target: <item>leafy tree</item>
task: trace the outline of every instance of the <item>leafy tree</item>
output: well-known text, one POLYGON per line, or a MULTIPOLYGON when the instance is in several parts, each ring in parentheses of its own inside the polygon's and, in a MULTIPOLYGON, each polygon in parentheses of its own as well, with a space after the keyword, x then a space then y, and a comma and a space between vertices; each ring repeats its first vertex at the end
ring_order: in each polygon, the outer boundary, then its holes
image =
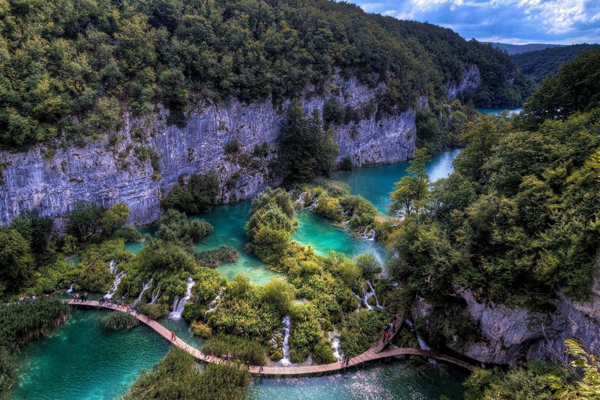
POLYGON ((314 110, 311 118, 305 118, 302 106, 295 100, 290 106, 285 120, 282 124, 280 140, 281 144, 281 157, 284 175, 287 179, 303 181, 308 181, 320 175, 330 176, 335 166, 335 160, 339 152, 338 146, 333 139, 334 133, 332 129, 324 130, 318 111, 314 110))
POLYGON ((116 203, 108 210, 103 213, 100 219, 100 224, 102 231, 105 235, 109 237, 113 235, 117 230, 123 227, 128 218, 130 213, 129 209, 125 203, 116 203))
POLYGON ((158 221, 158 228, 156 234, 158 239, 186 246, 191 246, 196 243, 209 234, 214 228, 204 220, 196 220, 198 219, 189 220, 185 213, 181 213, 170 208, 158 221))
POLYGON ((161 206, 166 210, 173 209, 190 214, 202 213, 210 211, 216 203, 216 198, 219 188, 219 182, 217 174, 213 171, 203 174, 195 174, 190 177, 187 183, 184 182, 183 177, 180 177, 178 184, 173 186, 171 190, 168 194, 161 202, 161 206))
POLYGON ((27 281, 33 277, 35 264, 31 252, 29 244, 17 230, 10 228, 0 227, 0 294, 4 295, 9 294, 14 294, 17 290, 25 285, 27 281))
POLYGON ((412 174, 404 177, 395 185, 396 189, 391 194, 390 211, 394 213, 403 212, 407 215, 414 213, 418 213, 419 208, 423 206, 423 201, 427 198, 429 185, 429 177, 425 169, 427 161, 430 159, 426 149, 417 150, 409 168, 407 168, 407 173, 412 174))
POLYGON ((284 280, 273 278, 270 282, 264 285, 261 300, 267 304, 272 305, 277 308, 282 315, 288 313, 292 305, 295 298, 295 288, 284 280))
POLYGON ((80 241, 85 242, 92 238, 92 235, 96 235, 99 233, 101 216, 102 216, 102 208, 94 203, 86 203, 78 200, 74 205, 73 209, 68 216, 69 220, 68 225, 68 232, 80 241))
POLYGON ((558 374, 551 377, 552 381, 552 388, 556 390, 554 398, 568 400, 581 400, 585 399, 594 400, 600 399, 600 363, 595 355, 588 354, 579 342, 572 339, 565 340, 566 352, 572 359, 570 366, 575 373, 576 378, 574 382, 565 378, 564 374, 558 374))

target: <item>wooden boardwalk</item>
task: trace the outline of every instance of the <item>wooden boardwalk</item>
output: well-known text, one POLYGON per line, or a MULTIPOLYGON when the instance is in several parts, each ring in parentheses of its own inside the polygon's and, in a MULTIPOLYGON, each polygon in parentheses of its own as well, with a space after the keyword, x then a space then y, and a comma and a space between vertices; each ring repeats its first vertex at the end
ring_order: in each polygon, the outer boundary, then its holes
MULTIPOLYGON (((323 365, 299 366, 291 366, 287 367, 279 366, 249 366, 249 370, 252 374, 270 376, 295 376, 330 373, 357 366, 377 360, 406 355, 416 355, 435 359, 459 366, 471 371, 473 370, 473 366, 461 360, 433 352, 414 348, 399 348, 382 351, 387 343, 381 338, 367 351, 349 360, 348 364, 342 361, 323 365)), ((221 358, 205 354, 182 340, 178 338, 171 342, 171 331, 154 320, 148 320, 145 315, 134 315, 137 319, 176 346, 184 350, 200 361, 219 364, 224 362, 221 358)), ((77 301, 69 300, 68 303, 73 306, 83 306, 103 308, 123 312, 128 311, 116 305, 100 305, 98 301, 77 301)), ((394 322, 392 337, 398 332, 404 319, 399 315, 394 322)))

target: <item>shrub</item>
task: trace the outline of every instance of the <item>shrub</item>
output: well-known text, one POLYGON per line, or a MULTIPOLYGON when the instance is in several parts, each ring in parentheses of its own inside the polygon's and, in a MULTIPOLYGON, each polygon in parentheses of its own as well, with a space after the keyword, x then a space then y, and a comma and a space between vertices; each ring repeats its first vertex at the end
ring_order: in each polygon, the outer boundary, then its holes
POLYGON ((317 205, 315 208, 315 213, 320 216, 326 218, 331 219, 338 222, 343 219, 343 214, 338 199, 334 197, 330 197, 326 195, 321 195, 317 200, 317 205))
POLYGON ((197 263, 202 266, 212 268, 216 267, 222 263, 233 262, 237 261, 239 255, 237 251, 231 246, 222 245, 217 248, 198 252, 197 251, 194 255, 197 263))
POLYGON ((234 154, 239 152, 240 150, 240 143, 238 139, 233 139, 227 143, 224 149, 225 154, 234 154))
POLYGON ((111 312, 102 318, 101 322, 104 329, 113 331, 120 330, 129 329, 139 325, 139 320, 134 316, 128 313, 118 312, 111 312))
POLYGON ((155 320, 165 315, 169 312, 169 307, 165 304, 160 303, 151 304, 141 305, 138 307, 143 315, 149 315, 155 320))
POLYGON ((336 359, 333 353, 333 350, 329 341, 323 340, 318 344, 314 347, 314 351, 312 353, 312 358, 316 363, 321 364, 325 364, 332 363, 336 361, 336 359))
POLYGON ((204 324, 200 321, 193 321, 190 328, 193 334, 194 335, 199 337, 203 339, 205 339, 209 338, 212 334, 212 330, 209 326, 204 324))
POLYGON ((374 278, 376 274, 380 274, 382 270, 381 265, 375 256, 373 252, 367 252, 369 253, 364 253, 358 256, 354 259, 355 264, 361 269, 364 278, 370 280, 374 278))
POLYGON ((137 242, 141 241, 143 237, 139 230, 132 226, 124 226, 115 232, 114 236, 118 238, 122 238, 126 242, 137 242))
POLYGON ((352 171, 354 168, 354 164, 352 159, 351 156, 345 156, 340 162, 338 168, 343 171, 352 171))
POLYGON ((143 371, 136 381, 124 396, 119 400, 155 399, 224 399, 239 400, 245 397, 245 389, 251 378, 249 371, 232 364, 208 364, 203 372, 197 367, 194 358, 183 350, 173 346, 169 351, 164 359, 155 365, 150 372, 143 371))
POLYGON ((188 183, 184 183, 183 177, 180 177, 178 184, 173 186, 171 190, 168 194, 161 202, 161 206, 166 210, 173 209, 190 214, 202 213, 210 211, 215 204, 219 188, 219 180, 216 172, 212 171, 205 174, 195 174, 191 176, 188 183))
POLYGON ((295 289, 292 285, 281 279, 273 278, 270 282, 263 286, 263 290, 261 300, 265 303, 273 306, 283 315, 288 312, 295 298, 295 289))
POLYGON ((171 209, 157 221, 159 226, 156 235, 157 239, 190 246, 198 242, 210 233, 214 229, 211 225, 203 219, 199 220, 195 219, 189 220, 185 213, 179 212, 173 209, 171 209))
POLYGON ((204 353, 219 357, 224 354, 233 356, 233 360, 242 363, 248 363, 251 365, 263 365, 267 354, 266 348, 256 341, 244 339, 234 336, 220 336, 207 340, 202 349, 204 353))

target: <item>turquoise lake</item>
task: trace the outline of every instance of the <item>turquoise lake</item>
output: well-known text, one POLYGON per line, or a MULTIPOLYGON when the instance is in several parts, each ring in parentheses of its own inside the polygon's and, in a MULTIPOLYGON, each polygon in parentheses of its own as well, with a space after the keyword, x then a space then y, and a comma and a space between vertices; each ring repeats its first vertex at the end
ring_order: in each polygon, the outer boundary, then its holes
MULTIPOLYGON (((143 325, 124 332, 105 332, 99 322, 106 311, 95 310, 74 310, 67 323, 47 337, 24 348, 22 352, 22 378, 9 397, 15 400, 117 399, 133 383, 141 370, 150 368, 166 354, 170 344, 143 325)), ((461 371, 441 364, 414 369, 401 362, 382 364, 325 377, 284 379, 255 379, 250 387, 252 398, 275 399, 382 399, 389 398, 438 400, 442 394, 451 399, 462 399, 462 382, 466 375, 461 371)), ((216 207, 212 212, 200 216, 213 225, 215 230, 196 247, 201 250, 224 244, 235 247, 241 254, 237 262, 218 267, 219 271, 229 279, 240 273, 248 276, 255 284, 263 284, 278 274, 269 270, 253 255, 244 252, 246 237, 243 227, 248 217, 251 201, 216 207)), ((367 251, 373 251, 382 261, 387 254, 380 244, 352 237, 348 232, 309 212, 301 212, 296 215, 301 225, 293 238, 306 245, 312 245, 320 255, 333 249, 352 257, 367 251)), ((340 173, 333 177, 349 184, 354 192, 370 200, 380 211, 385 213, 394 184, 406 174, 407 162, 340 173)), ((452 162, 459 150, 444 152, 433 157, 427 168, 432 181, 446 177, 452 170, 452 162)), ((195 345, 201 344, 189 334, 186 322, 163 319, 161 323, 176 331, 179 337, 195 345)), ((127 244, 129 251, 136 252, 142 248, 143 243, 127 244)), ((141 232, 152 234, 152 228, 145 228, 141 232)))

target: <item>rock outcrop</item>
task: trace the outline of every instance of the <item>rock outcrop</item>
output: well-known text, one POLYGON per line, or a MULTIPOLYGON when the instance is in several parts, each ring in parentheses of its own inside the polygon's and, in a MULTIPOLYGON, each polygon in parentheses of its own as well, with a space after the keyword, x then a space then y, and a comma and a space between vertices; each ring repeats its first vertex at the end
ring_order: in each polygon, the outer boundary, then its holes
MULTIPOLYGON (((458 290, 457 294, 467 302, 467 312, 476 323, 482 334, 481 340, 459 350, 462 354, 486 364, 513 364, 522 359, 541 359, 561 362, 564 355, 564 340, 571 338, 577 338, 583 341, 587 351, 596 354, 600 351, 600 272, 594 280, 590 301, 579 303, 560 293, 554 303, 556 310, 549 314, 532 313, 525 309, 512 309, 500 304, 483 304, 477 301, 470 290, 458 290)), ((427 319, 430 308, 421 300, 412 312, 414 316, 427 319)))
MULTIPOLYGON (((76 201, 95 202, 107 207, 118 202, 126 202, 131 211, 130 223, 147 224, 160 216, 160 199, 177 180, 198 172, 217 171, 221 184, 220 202, 227 203, 252 197, 269 185, 276 186, 281 183, 281 178, 269 170, 269 162, 276 156, 279 127, 288 103, 274 104, 271 100, 247 105, 231 99, 227 104, 209 105, 190 113, 185 127, 167 126, 167 112, 161 109, 152 118, 138 119, 125 115, 123 130, 103 140, 94 141, 80 148, 65 146, 56 150, 38 146, 22 153, 0 152, 0 224, 6 225, 24 210, 38 209, 41 215, 59 218, 69 212, 76 201), (225 145, 236 139, 240 145, 240 153, 225 154, 225 145), (265 143, 269 150, 265 157, 252 156, 255 147, 265 143)), ((358 167, 366 163, 392 163, 408 159, 415 150, 416 133, 415 122, 415 110, 410 109, 398 115, 376 119, 375 114, 367 119, 339 127, 336 139, 340 149, 339 160, 349 155, 358 167)), ((336 97, 345 105, 357 108, 369 106, 386 87, 369 88, 359 84, 355 78, 345 82, 338 78, 331 85, 336 87, 327 95, 307 93, 302 103, 307 112, 317 109, 322 110, 327 98, 336 97)), ((425 97, 418 104, 428 103, 425 97)))

